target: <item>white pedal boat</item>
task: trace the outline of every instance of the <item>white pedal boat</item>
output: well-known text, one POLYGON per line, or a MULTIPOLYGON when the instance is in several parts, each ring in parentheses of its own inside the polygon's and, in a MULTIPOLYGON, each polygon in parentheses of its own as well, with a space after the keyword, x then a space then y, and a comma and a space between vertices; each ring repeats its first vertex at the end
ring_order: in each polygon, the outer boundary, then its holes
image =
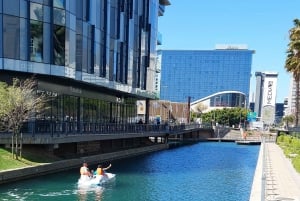
POLYGON ((105 173, 105 176, 101 175, 93 175, 93 177, 90 177, 86 175, 81 175, 81 176, 78 181, 78 185, 83 186, 97 185, 101 185, 108 182, 113 181, 116 175, 112 173, 105 173))

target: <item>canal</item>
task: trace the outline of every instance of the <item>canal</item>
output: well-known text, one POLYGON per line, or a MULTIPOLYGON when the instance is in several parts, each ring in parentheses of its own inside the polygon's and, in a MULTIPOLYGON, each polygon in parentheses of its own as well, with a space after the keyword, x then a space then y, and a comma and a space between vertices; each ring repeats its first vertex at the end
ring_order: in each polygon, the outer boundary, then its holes
MULTIPOLYGON (((112 162, 112 168, 108 171, 116 174, 116 179, 102 186, 87 188, 78 188, 77 181, 79 177, 79 168, 67 171, 8 184, 0 185, 0 201, 9 201, 36 201, 71 201, 78 200, 83 201, 87 200, 116 201, 163 201, 167 200, 194 201, 245 201, 249 200, 253 178, 260 146, 252 146, 238 145, 234 143, 216 142, 202 142, 194 144, 187 145, 132 158, 112 162)), ((90 169, 95 169, 97 166, 90 166, 90 169)))

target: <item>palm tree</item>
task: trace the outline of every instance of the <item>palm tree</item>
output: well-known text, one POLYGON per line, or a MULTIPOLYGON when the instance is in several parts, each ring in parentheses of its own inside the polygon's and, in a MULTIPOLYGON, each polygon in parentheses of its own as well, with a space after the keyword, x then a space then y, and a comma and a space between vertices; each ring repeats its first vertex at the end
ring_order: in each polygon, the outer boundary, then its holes
POLYGON ((295 125, 298 126, 299 120, 299 108, 300 100, 299 88, 300 80, 300 20, 295 18, 294 23, 294 27, 290 29, 289 33, 289 37, 290 41, 288 45, 287 55, 286 59, 285 66, 286 71, 292 73, 293 77, 294 80, 296 84, 295 105, 295 125))

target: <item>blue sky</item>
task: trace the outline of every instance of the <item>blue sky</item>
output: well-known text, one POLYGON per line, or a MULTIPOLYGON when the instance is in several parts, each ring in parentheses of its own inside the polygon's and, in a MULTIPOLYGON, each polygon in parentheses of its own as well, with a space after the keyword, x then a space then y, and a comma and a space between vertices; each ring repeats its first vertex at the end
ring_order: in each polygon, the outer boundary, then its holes
POLYGON ((293 20, 300 17, 300 0, 294 0, 217 0, 170 0, 171 5, 166 7, 164 16, 159 18, 159 31, 162 35, 162 45, 158 48, 163 49, 210 50, 215 49, 215 44, 246 44, 250 50, 255 50, 255 54, 253 54, 252 67, 252 74, 250 90, 250 95, 255 92, 255 71, 274 71, 278 73, 277 102, 283 102, 284 98, 288 96, 290 81, 290 74, 285 71, 284 66, 287 46, 289 42, 289 37, 288 33, 289 29, 293 27, 293 20))

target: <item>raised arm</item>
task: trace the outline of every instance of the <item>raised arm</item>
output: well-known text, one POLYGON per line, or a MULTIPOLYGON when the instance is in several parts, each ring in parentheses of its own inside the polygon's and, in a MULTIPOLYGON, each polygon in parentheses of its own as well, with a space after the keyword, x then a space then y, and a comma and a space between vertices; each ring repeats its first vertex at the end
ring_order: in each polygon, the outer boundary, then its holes
POLYGON ((102 169, 105 170, 106 170, 110 168, 111 166, 111 164, 109 164, 109 166, 105 168, 102 169))

